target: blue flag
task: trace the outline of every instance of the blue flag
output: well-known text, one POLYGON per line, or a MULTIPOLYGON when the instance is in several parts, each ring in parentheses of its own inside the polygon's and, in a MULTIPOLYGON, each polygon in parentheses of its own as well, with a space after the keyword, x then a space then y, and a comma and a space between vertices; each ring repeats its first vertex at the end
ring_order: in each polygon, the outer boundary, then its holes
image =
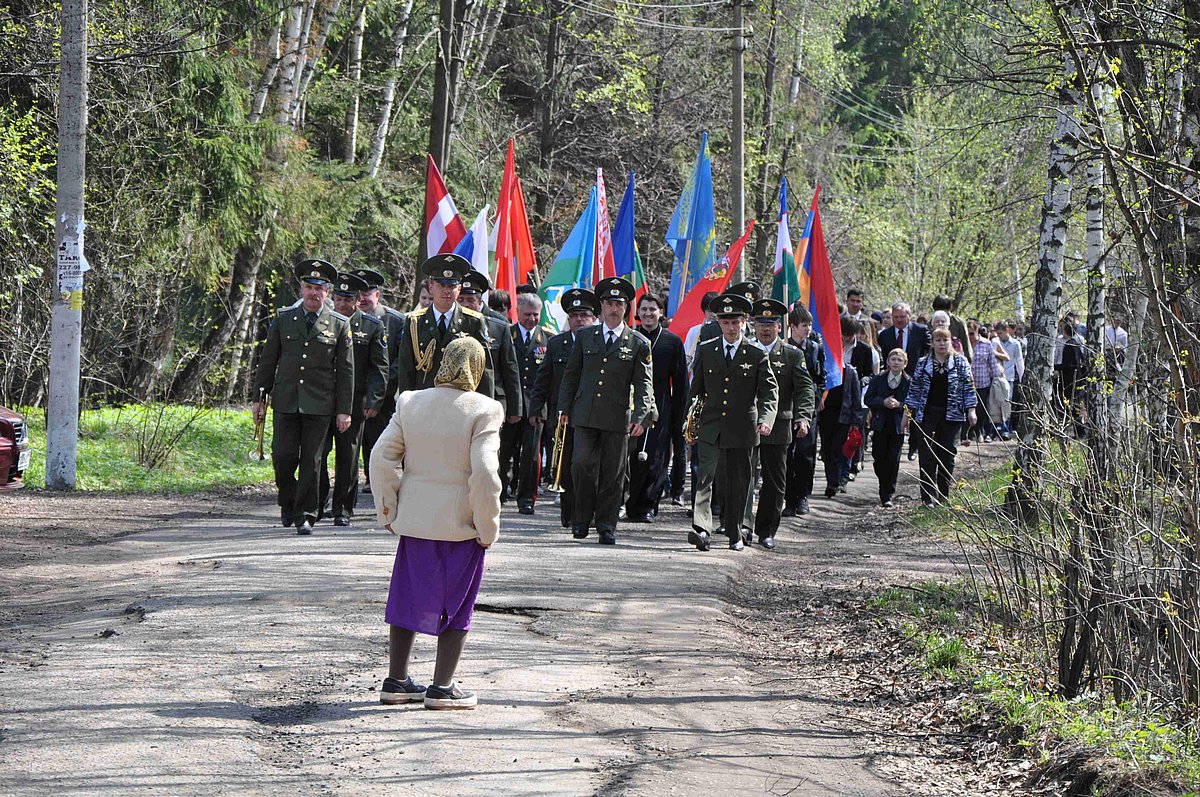
POLYGON ((674 253, 669 300, 668 314, 673 315, 687 292, 709 272, 716 260, 715 211, 711 167, 707 145, 707 133, 704 132, 695 167, 681 194, 665 238, 674 253))
POLYGON ((636 268, 634 189, 635 180, 634 173, 630 171, 629 178, 617 216, 613 236, 613 250, 615 274, 631 280, 636 268))

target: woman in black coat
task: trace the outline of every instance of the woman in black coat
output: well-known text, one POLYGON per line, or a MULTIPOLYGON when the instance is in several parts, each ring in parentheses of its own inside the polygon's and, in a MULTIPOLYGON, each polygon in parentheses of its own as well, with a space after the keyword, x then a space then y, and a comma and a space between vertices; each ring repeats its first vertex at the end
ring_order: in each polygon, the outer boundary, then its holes
POLYGON ((911 380, 905 370, 908 359, 905 350, 895 348, 888 354, 886 372, 878 375, 870 381, 865 397, 865 403, 871 412, 872 447, 874 468, 879 484, 879 495, 882 506, 891 507, 893 503, 904 439, 903 424, 906 400, 911 380))

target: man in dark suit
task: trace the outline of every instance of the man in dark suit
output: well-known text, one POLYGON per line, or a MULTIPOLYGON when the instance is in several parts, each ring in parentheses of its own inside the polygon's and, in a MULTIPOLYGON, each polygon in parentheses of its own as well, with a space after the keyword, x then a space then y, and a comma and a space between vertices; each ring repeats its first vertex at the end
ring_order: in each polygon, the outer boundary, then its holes
MULTIPOLYGON (((430 305, 410 312, 396 360, 389 364, 392 373, 389 381, 395 381, 399 392, 432 388, 446 346, 457 337, 473 337, 490 352, 485 319, 480 313, 457 304, 463 277, 472 270, 470 263, 457 254, 431 255, 421 267, 421 274, 430 280, 428 286, 433 301, 430 305)), ((494 397, 492 374, 486 371, 476 391, 490 397, 494 397)))
POLYGON ((390 366, 397 358, 406 320, 405 314, 381 303, 381 289, 385 282, 384 276, 377 271, 367 268, 356 268, 350 274, 366 282, 368 287, 359 292, 357 306, 363 313, 371 315, 384 324, 384 337, 389 365, 383 399, 377 414, 364 420, 361 447, 366 483, 363 492, 370 493, 369 472, 370 456, 375 442, 390 421, 395 409, 395 400, 398 386, 394 380, 394 372, 390 366))
MULTIPOLYGON (((573 288, 564 292, 560 298, 560 305, 567 314, 568 329, 548 339, 546 354, 538 369, 528 408, 531 418, 546 415, 548 428, 556 430, 561 416, 559 401, 561 384, 574 347, 577 333, 596 323, 599 307, 594 294, 587 289, 573 288)), ((574 447, 573 430, 568 427, 561 432, 563 449, 561 473, 549 473, 551 484, 560 478, 562 491, 559 497, 561 526, 569 529, 573 518, 574 496, 571 465, 574 447)), ((554 431, 549 434, 552 461, 554 431)))
POLYGON ((805 365, 813 384, 813 409, 809 414, 810 434, 794 439, 788 450, 787 498, 783 516, 806 515, 810 512, 808 498, 812 493, 817 452, 816 410, 824 393, 826 382, 825 347, 819 334, 812 330, 812 315, 806 308, 798 304, 789 311, 789 343, 802 352, 805 365))
MULTIPOLYGON (((757 511, 753 518, 753 533, 764 548, 773 549, 784 503, 786 483, 787 451, 795 433, 800 438, 806 437, 811 431, 811 418, 815 408, 813 382, 800 349, 786 344, 780 334, 782 323, 788 312, 784 303, 771 299, 760 299, 753 304, 754 329, 758 345, 766 352, 769 365, 778 385, 778 399, 776 419, 770 434, 761 438, 757 450, 762 479, 757 511)), ((747 515, 751 505, 748 495, 747 515)))
POLYGON ((662 326, 664 308, 658 296, 647 293, 639 299, 637 309, 642 334, 650 341, 652 351, 653 391, 658 416, 656 422, 647 432, 643 441, 634 440, 629 467, 629 495, 626 504, 626 517, 632 522, 650 523, 657 514, 659 505, 668 477, 667 464, 674 435, 682 432, 688 386, 686 358, 682 339, 662 326))
POLYGON ((650 345, 646 338, 623 323, 636 289, 624 278, 614 277, 598 281, 595 291, 600 300, 602 323, 579 332, 561 385, 559 402, 562 413, 574 427, 574 456, 572 477, 575 489, 573 536, 577 539, 585 538, 594 519, 602 545, 616 544, 616 526, 624 488, 628 437, 641 437, 654 409, 650 345))
POLYGON ((730 550, 741 551, 745 547, 740 529, 752 476, 752 453, 760 438, 771 434, 777 410, 778 386, 765 352, 742 335, 744 320, 751 310, 751 302, 741 295, 727 293, 710 303, 721 324, 722 338, 698 345, 688 403, 701 398, 704 407, 700 413, 694 509, 689 542, 702 551, 709 550, 713 529, 712 500, 714 480, 719 477, 723 483, 720 529, 727 535, 730 550))
POLYGON ((518 321, 509 327, 509 335, 517 358, 523 397, 524 415, 517 422, 506 424, 502 430, 500 457, 502 482, 511 465, 513 491, 521 514, 533 515, 540 473, 542 424, 544 420, 544 406, 539 408, 538 414, 532 414, 532 396, 539 369, 546 356, 550 335, 539 323, 543 303, 537 294, 521 293, 517 295, 517 309, 518 321))
POLYGON ((927 327, 911 320, 911 309, 906 302, 898 302, 892 306, 892 326, 884 329, 879 333, 878 338, 882 356, 885 360, 889 353, 898 347, 905 351, 908 358, 906 372, 911 376, 915 370, 917 361, 928 353, 930 345, 929 331, 927 327))
MULTIPOLYGON (((485 379, 490 379, 493 385, 492 397, 505 407, 506 422, 511 424, 519 421, 523 411, 523 397, 520 382, 519 366, 509 327, 508 319, 500 314, 487 315, 491 310, 484 305, 483 296, 490 288, 490 282, 487 276, 471 268, 463 277, 457 301, 463 307, 483 315, 487 333, 485 368, 485 379)), ((505 487, 501 500, 506 498, 512 485, 502 472, 502 481, 505 487)))

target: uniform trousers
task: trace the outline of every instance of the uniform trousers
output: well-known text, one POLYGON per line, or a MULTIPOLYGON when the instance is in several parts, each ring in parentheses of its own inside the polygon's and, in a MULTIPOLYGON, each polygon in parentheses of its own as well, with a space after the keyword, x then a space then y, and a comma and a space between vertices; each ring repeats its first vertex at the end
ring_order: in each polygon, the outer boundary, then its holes
POLYGON ((686 477, 687 467, 687 451, 688 447, 684 438, 681 428, 671 437, 671 449, 669 483, 670 498, 682 498, 686 477))
POLYGON ((296 413, 285 413, 276 411, 273 415, 272 457, 279 505, 283 510, 291 512, 298 523, 303 516, 316 517, 319 505, 319 472, 323 465, 323 455, 331 420, 331 416, 296 413))
POLYGON ((501 495, 503 501, 516 496, 520 472, 520 454, 523 431, 521 427, 525 425, 524 419, 515 423, 504 422, 501 429, 499 459, 499 472, 502 490, 501 495))
POLYGON ((787 453, 789 446, 785 444, 775 445, 762 444, 758 448, 758 458, 762 481, 753 527, 755 535, 761 540, 774 537, 780 524, 785 497, 787 474, 787 453))
MULTIPOLYGON (((564 436, 560 488, 564 491, 559 494, 560 518, 562 527, 567 528, 571 526, 574 518, 574 490, 573 473, 574 451, 574 429, 569 427, 565 431, 564 436)), ((557 474, 549 466, 547 470, 550 484, 554 483, 557 474)), ((553 438, 551 438, 549 451, 553 452, 553 438)), ((550 429, 550 424, 545 425, 550 429)))
POLYGON ((817 428, 815 424, 811 428, 809 434, 803 438, 795 438, 788 448, 787 458, 786 495, 786 506, 793 508, 797 507, 802 499, 808 498, 812 493, 817 454, 817 428))
POLYGON ((519 506, 533 506, 536 502, 541 465, 541 440, 543 421, 539 418, 534 418, 532 425, 527 418, 512 424, 506 423, 502 431, 501 452, 501 464, 502 482, 509 462, 505 457, 505 438, 508 437, 508 455, 512 462, 511 480, 506 483, 510 493, 515 497, 519 506))
POLYGON ((323 451, 319 472, 320 492, 319 506, 322 510, 327 504, 330 492, 330 483, 327 465, 328 453, 335 450, 335 472, 332 494, 332 514, 352 516, 356 505, 358 492, 358 457, 366 417, 357 414, 352 416, 350 425, 345 432, 337 432, 336 421, 331 422, 323 451))
POLYGON ((965 423, 947 420, 945 408, 926 406, 921 424, 923 432, 919 456, 920 488, 922 499, 926 501, 946 500, 952 482, 959 435, 965 423))
POLYGON ((720 514, 721 525, 731 542, 739 538, 752 474, 752 457, 754 448, 719 448, 715 444, 700 442, 697 446, 697 462, 692 525, 697 532, 714 533, 712 508, 714 488, 718 483, 721 487, 722 503, 720 514))
POLYGON ((626 504, 627 516, 632 517, 648 514, 657 515, 660 499, 666 488, 668 476, 668 460, 672 445, 672 437, 663 425, 655 425, 647 430, 643 437, 630 438, 629 495, 626 504), (644 463, 638 457, 644 443, 647 457, 644 463))
POLYGON ((840 408, 828 408, 820 413, 819 423, 821 442, 821 457, 825 471, 827 491, 838 489, 849 471, 849 461, 842 452, 851 425, 837 422, 840 408))
POLYGON ((886 502, 895 495, 902 451, 904 443, 904 435, 896 431, 893 420, 888 417, 882 429, 873 432, 872 439, 873 467, 878 480, 880 502, 886 502))
POLYGON ((594 523, 598 530, 615 531, 622 500, 628 459, 627 452, 628 431, 612 431, 577 425, 574 430, 574 451, 571 465, 574 491, 574 505, 573 524, 577 527, 586 527, 594 523))
POLYGON ((366 483, 370 483, 370 457, 375 443, 390 421, 395 411, 395 399, 398 386, 389 384, 387 388, 383 402, 377 415, 364 421, 361 444, 362 460, 366 483))

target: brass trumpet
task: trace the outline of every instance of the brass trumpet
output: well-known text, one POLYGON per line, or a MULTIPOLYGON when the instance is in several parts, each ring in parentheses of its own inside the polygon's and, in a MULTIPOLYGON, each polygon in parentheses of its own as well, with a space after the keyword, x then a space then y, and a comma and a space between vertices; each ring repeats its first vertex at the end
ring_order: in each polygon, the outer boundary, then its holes
POLYGON ((550 466, 555 475, 554 482, 547 488, 549 492, 562 493, 566 491, 561 485, 563 463, 567 430, 566 417, 560 415, 555 431, 550 466))
POLYGON ((683 434, 685 441, 688 445, 694 445, 698 442, 700 435, 700 421, 704 406, 704 396, 696 396, 692 401, 688 409, 683 430, 683 434))
POLYGON ((256 422, 255 427, 255 439, 256 447, 248 454, 251 460, 262 462, 266 460, 264 448, 265 438, 265 432, 266 412, 269 407, 270 397, 266 394, 264 389, 260 388, 259 395, 259 401, 263 402, 264 406, 263 418, 260 422, 256 422))

